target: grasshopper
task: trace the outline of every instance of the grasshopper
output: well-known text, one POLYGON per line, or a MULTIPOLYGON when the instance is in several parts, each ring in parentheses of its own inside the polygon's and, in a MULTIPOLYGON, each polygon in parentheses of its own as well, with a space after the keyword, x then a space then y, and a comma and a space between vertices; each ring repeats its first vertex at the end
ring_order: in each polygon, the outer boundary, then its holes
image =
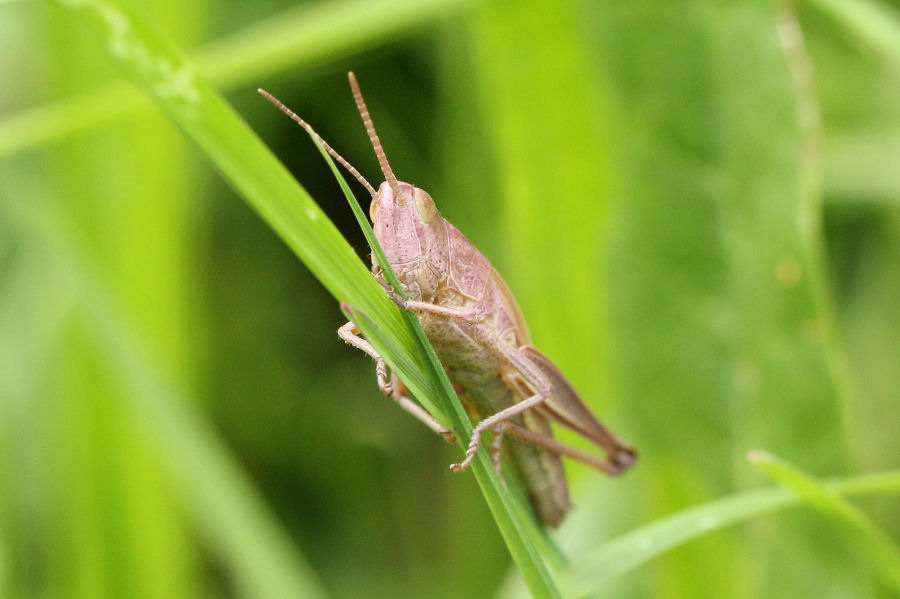
MULTIPOLYGON (((376 191, 363 176, 321 138, 322 146, 365 187, 371 196, 370 213, 375 233, 403 289, 403 297, 387 283, 373 253, 372 273, 396 304, 415 313, 475 424, 464 459, 450 468, 458 473, 470 466, 486 432, 491 432, 490 457, 499 474, 505 433, 515 442, 505 443, 539 517, 549 526, 558 526, 571 506, 561 455, 569 456, 609 474, 620 474, 633 464, 637 454, 631 446, 615 437, 593 414, 556 366, 532 346, 525 320, 509 288, 484 255, 438 211, 431 196, 422 189, 398 180, 390 167, 354 74, 348 73, 352 93, 385 179, 376 191), (608 456, 604 459, 555 440, 550 424, 552 420, 595 442, 608 456)), ((408 396, 404 385, 351 321, 338 328, 339 338, 375 359, 377 383, 381 391, 434 431, 453 441, 455 436, 408 396)), ((308 124, 266 91, 259 92, 302 127, 312 131, 308 124)))

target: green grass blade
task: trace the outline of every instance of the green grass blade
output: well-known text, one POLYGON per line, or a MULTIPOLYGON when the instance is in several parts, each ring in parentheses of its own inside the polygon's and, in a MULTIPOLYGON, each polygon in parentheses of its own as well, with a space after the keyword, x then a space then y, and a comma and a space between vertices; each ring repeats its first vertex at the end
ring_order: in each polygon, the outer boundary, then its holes
MULTIPOLYGON (((99 29, 98 37, 106 43, 110 55, 127 74, 147 90, 163 111, 197 143, 225 178, 282 238, 335 297, 367 315, 394 345, 408 353, 415 364, 423 359, 421 333, 409 331, 409 316, 402 316, 389 300, 350 247, 311 199, 247 126, 212 88, 197 76, 182 55, 153 36, 114 2, 99 0, 55 0, 56 5, 85 14, 99 29)), ((473 470, 509 549, 533 595, 537 597, 559 597, 554 584, 510 501, 485 452, 479 452, 473 470)), ((462 444, 467 441, 470 424, 464 410, 448 390, 448 381, 441 379, 442 393, 439 397, 462 444)), ((385 361, 403 377, 418 375, 398 367, 393 355, 384 354, 385 361)), ((389 349, 379 336, 370 339, 379 351, 389 349)), ((431 375, 440 377, 440 367, 431 362, 425 364, 431 375)))
MULTIPOLYGON (((630 571, 666 552, 710 533, 755 517, 799 505, 804 500, 799 495, 782 488, 768 488, 742 493, 682 511, 624 534, 603 544, 573 564, 570 570, 562 575, 560 585, 565 597, 580 597, 599 591, 611 579, 630 571)), ((824 483, 827 492, 844 495, 900 494, 900 469, 888 472, 844 478, 824 483)))
POLYGON ((433 0, 426 2, 415 0, 345 0, 336 2, 303 5, 251 26, 210 45, 197 53, 196 62, 198 70, 215 82, 228 87, 244 81, 256 80, 305 65, 309 65, 376 46, 462 9, 474 0, 433 0))
POLYGON ((846 541, 856 548, 864 558, 871 558, 871 562, 875 564, 884 582, 900 595, 900 548, 892 538, 874 525, 864 512, 821 483, 811 476, 780 459, 764 452, 752 452, 749 459, 758 469, 796 494, 824 514, 848 526, 852 534, 846 534, 846 541))
POLYGON ((197 76, 181 54, 146 34, 115 3, 102 1, 68 2, 57 0, 60 6, 76 9, 92 17, 102 28, 101 38, 107 45, 110 54, 124 71, 147 89, 165 113, 203 150, 223 176, 272 227, 339 301, 346 301, 362 309, 382 323, 406 345, 411 336, 403 327, 400 316, 346 241, 313 201, 226 102, 207 84, 197 76))
MULTIPOLYGON (((372 47, 462 8, 470 0, 437 0, 426 3, 409 0, 353 0, 302 5, 207 44, 194 54, 196 69, 217 86, 227 90, 252 81, 372 47)), ((0 119, 0 159, 95 127, 103 125, 150 107, 150 103, 125 82, 118 82, 58 101, 26 109, 0 119)))
MULTIPOLYGON (((826 184, 826 200, 830 202, 870 202, 888 207, 895 205, 900 194, 900 184, 891 159, 898 154, 900 135, 895 97, 896 76, 900 69, 900 14, 896 6, 882 0, 804 0, 811 13, 819 13, 829 20, 840 39, 848 39, 854 51, 846 51, 842 61, 830 61, 828 54, 816 53, 816 83, 827 120, 827 133, 823 147, 826 184), (849 121, 840 115, 848 110, 856 116, 849 121), (879 94, 884 94, 885 100, 878 101, 879 94)), ((812 26, 809 31, 813 45, 822 35, 821 27, 812 26)))

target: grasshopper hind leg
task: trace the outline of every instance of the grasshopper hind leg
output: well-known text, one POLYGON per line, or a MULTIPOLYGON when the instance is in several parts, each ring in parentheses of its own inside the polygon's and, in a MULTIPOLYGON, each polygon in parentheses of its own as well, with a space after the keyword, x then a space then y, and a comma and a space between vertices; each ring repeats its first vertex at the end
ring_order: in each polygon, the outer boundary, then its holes
POLYGON ((383 359, 369 342, 363 338, 359 336, 359 331, 352 322, 347 322, 338 329, 338 337, 348 344, 362 351, 374 359, 376 363, 376 376, 379 389, 386 395, 392 395, 393 391, 391 384, 387 379, 387 366, 383 359))
POLYGON ((512 369, 536 391, 522 400, 485 418, 476 424, 472 431, 470 442, 463 460, 450 466, 451 471, 460 472, 469 467, 480 445, 482 432, 495 428, 498 425, 521 413, 538 406, 551 396, 552 390, 549 382, 540 370, 516 349, 498 340, 496 346, 509 362, 512 369))
POLYGON ((499 477, 505 486, 506 483, 502 473, 502 466, 501 462, 502 454, 502 443, 506 427, 506 423, 501 421, 492 431, 492 439, 489 447, 490 459, 499 477))

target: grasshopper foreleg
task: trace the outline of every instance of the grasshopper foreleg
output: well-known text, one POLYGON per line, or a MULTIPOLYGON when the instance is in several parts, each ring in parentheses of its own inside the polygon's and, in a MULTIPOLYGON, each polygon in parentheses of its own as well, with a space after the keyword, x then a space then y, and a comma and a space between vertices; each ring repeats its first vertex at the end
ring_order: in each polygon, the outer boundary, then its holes
POLYGON ((387 282, 382 282, 389 298, 398 306, 404 309, 414 312, 425 312, 460 319, 473 324, 477 319, 477 315, 474 311, 454 308, 428 302, 415 300, 408 300, 401 297, 387 282))
POLYGON ((376 376, 379 389, 386 395, 392 395, 393 391, 391 384, 387 381, 387 366, 383 359, 369 342, 363 338, 359 336, 359 331, 352 322, 347 322, 338 329, 338 336, 348 344, 362 351, 374 359, 376 363, 376 376))
POLYGON ((449 442, 455 442, 455 436, 453 432, 445 428, 423 408, 404 394, 406 387, 393 372, 389 382, 387 378, 387 366, 383 359, 369 342, 360 336, 358 330, 352 322, 348 322, 337 330, 340 338, 350 345, 366 353, 376 361, 376 376, 379 388, 385 395, 392 397, 399 406, 434 431, 442 436, 449 442))
POLYGON ((399 305, 408 310, 416 312, 427 312, 435 314, 464 320, 471 323, 475 322, 477 318, 476 312, 469 310, 462 310, 438 305, 426 302, 411 300, 400 300, 399 305))

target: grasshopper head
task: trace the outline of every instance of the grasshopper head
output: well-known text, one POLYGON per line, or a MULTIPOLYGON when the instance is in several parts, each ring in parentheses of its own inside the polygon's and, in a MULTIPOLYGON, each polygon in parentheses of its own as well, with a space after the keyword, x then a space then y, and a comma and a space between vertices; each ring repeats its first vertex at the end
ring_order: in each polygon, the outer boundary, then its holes
POLYGON ((390 182, 384 181, 373 198, 370 211, 374 226, 374 232, 401 281, 405 283, 417 282, 423 297, 432 297, 446 269, 447 237, 444 220, 427 192, 408 183, 396 181, 397 194, 390 182))
POLYGON ((428 193, 408 183, 399 181, 393 173, 360 90, 355 75, 351 72, 348 77, 356 104, 385 178, 378 191, 373 193, 370 212, 376 236, 399 279, 412 299, 422 299, 433 298, 441 282, 446 278, 449 253, 445 222, 428 193))

